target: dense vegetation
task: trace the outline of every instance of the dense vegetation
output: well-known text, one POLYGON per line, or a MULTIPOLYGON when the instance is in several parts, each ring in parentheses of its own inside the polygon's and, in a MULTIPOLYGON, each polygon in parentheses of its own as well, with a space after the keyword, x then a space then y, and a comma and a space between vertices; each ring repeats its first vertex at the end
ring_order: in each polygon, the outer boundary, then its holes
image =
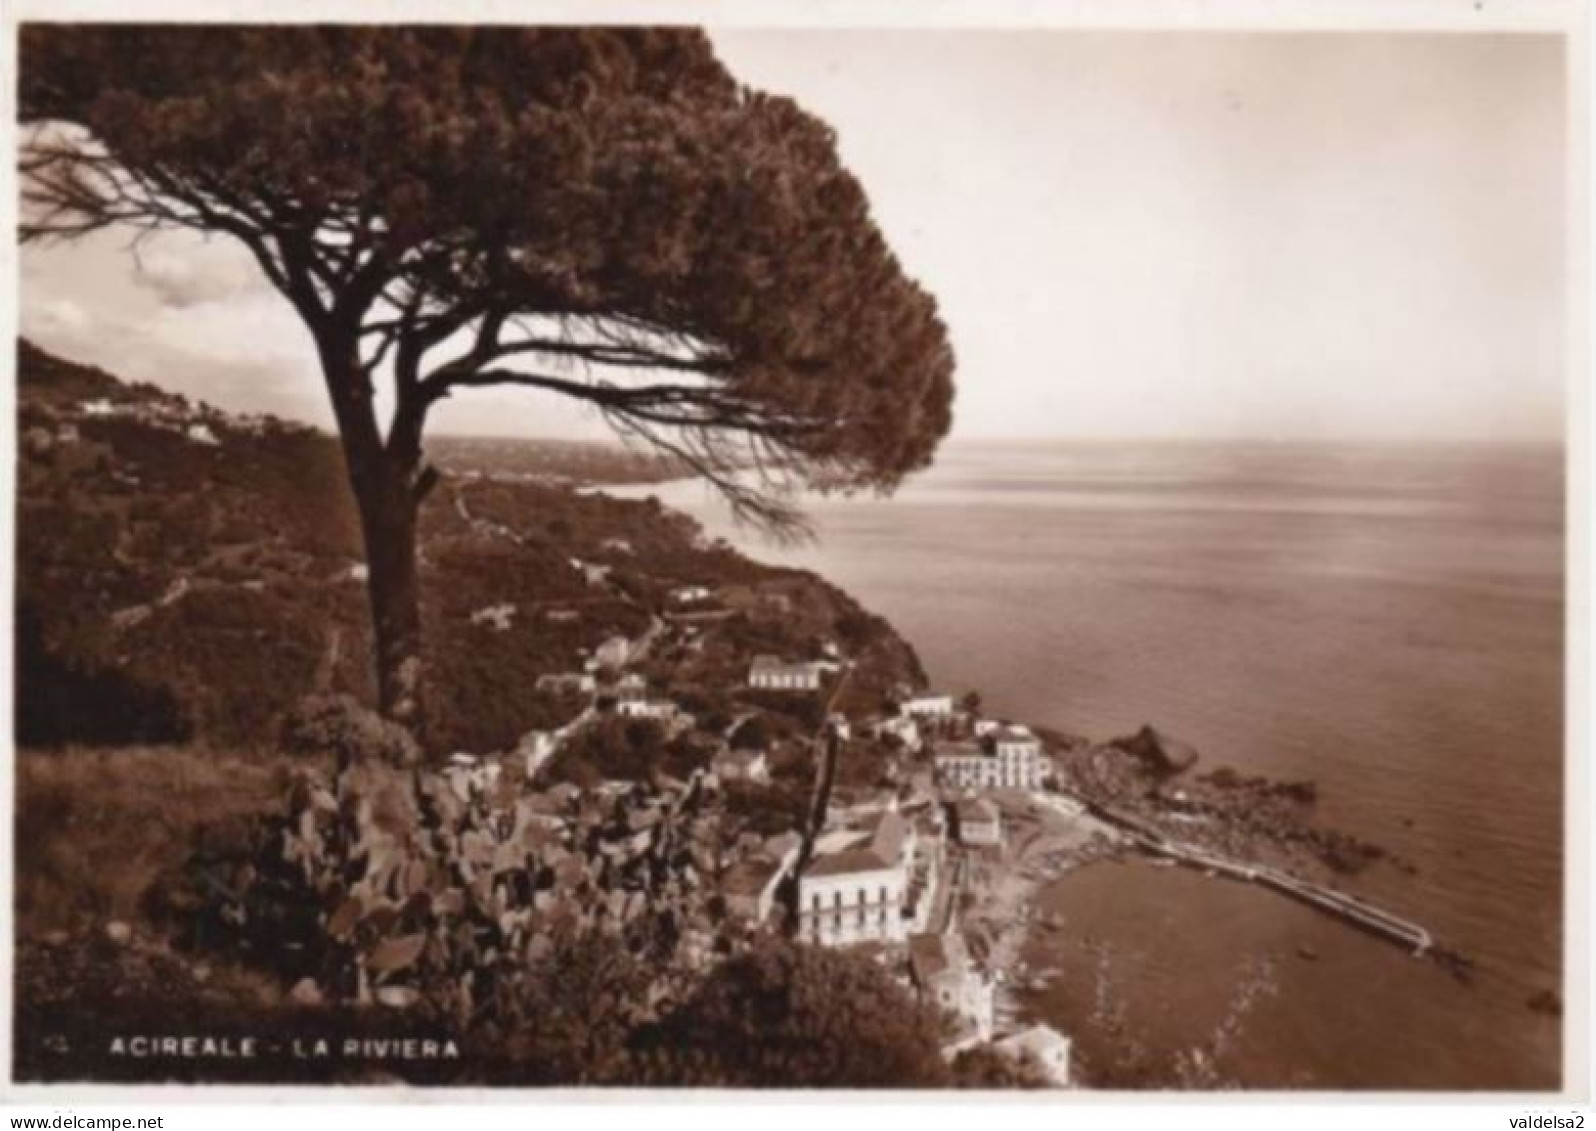
MULTIPOLYGON (((19 433, 23 439, 18 478, 19 738, 24 745, 173 741, 188 738, 229 747, 262 748, 276 743, 285 716, 308 693, 345 693, 367 703, 375 699, 354 509, 339 480, 337 447, 329 436, 272 421, 242 420, 61 360, 22 342, 19 353, 19 433), (218 442, 194 442, 184 430, 201 421, 218 442), (113 403, 115 414, 87 414, 85 403, 113 403)), ((851 694, 877 700, 895 682, 920 680, 919 664, 889 626, 816 577, 759 566, 722 545, 705 543, 692 521, 651 501, 627 501, 535 481, 489 479, 496 469, 478 452, 458 476, 446 478, 422 514, 426 615, 435 680, 432 690, 433 745, 440 750, 506 750, 527 730, 560 725, 578 709, 568 697, 536 689, 537 676, 578 666, 583 653, 614 633, 637 636, 674 585, 696 582, 754 594, 698 653, 651 658, 646 673, 684 689, 681 703, 710 724, 731 719, 726 689, 740 684, 747 661, 757 649, 807 655, 831 637, 861 659, 851 694), (617 585, 594 587, 571 559, 608 564, 617 585), (515 606, 507 629, 471 619, 473 612, 499 605, 515 606)), ((555 468, 594 468, 600 450, 555 468)))

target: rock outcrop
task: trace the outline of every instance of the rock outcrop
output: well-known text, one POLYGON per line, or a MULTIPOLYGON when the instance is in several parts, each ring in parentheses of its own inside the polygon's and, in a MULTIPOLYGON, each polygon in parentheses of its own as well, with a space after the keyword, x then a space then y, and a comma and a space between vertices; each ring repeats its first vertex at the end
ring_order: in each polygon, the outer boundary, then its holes
POLYGON ((1180 774, 1190 769, 1200 759, 1197 750, 1188 744, 1164 734, 1150 726, 1144 725, 1134 736, 1115 738, 1110 745, 1140 758, 1156 772, 1167 775, 1180 774))

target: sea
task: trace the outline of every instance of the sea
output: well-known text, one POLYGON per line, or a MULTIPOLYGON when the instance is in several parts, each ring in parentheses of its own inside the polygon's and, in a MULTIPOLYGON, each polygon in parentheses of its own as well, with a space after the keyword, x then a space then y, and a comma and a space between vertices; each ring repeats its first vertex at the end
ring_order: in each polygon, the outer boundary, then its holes
POLYGON ((978 688, 987 712, 1105 740, 1150 724, 1197 747, 1205 765, 1318 784, 1317 821, 1380 845, 1403 864, 1377 863, 1341 886, 1418 922, 1475 963, 1467 980, 1267 890, 1145 861, 1098 864, 1066 873, 1041 889, 1037 909, 1058 921, 1029 935, 1024 957, 1051 980, 1021 995, 1023 1014, 1069 1033, 1081 1073, 1103 1086, 1507 1091, 1561 1086, 1561 993, 1565 775, 1565 456, 1560 445, 1021 442, 949 443, 932 466, 888 497, 810 499, 814 541, 781 547, 735 525, 703 486, 685 481, 636 489, 687 511, 758 559, 816 570, 890 621, 916 647, 936 688, 957 694, 978 688))

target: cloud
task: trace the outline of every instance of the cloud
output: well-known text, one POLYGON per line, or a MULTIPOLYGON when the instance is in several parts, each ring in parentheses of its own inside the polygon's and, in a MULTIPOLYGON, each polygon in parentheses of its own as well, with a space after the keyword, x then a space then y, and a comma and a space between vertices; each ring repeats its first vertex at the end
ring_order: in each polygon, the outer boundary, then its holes
POLYGON ((24 299, 21 311, 21 319, 25 333, 47 335, 57 337, 72 337, 90 328, 91 322, 89 314, 74 300, 58 296, 49 296, 33 300, 24 299))
POLYGON ((307 330, 286 300, 272 291, 250 290, 212 297, 195 306, 164 306, 142 321, 140 332, 147 340, 158 341, 190 355, 224 363, 247 360, 316 368, 314 346, 307 330))
POLYGON ((139 254, 136 259, 135 282, 154 293, 165 306, 184 309, 227 300, 264 287, 258 269, 243 249, 219 244, 198 244, 180 251, 164 248, 139 254))

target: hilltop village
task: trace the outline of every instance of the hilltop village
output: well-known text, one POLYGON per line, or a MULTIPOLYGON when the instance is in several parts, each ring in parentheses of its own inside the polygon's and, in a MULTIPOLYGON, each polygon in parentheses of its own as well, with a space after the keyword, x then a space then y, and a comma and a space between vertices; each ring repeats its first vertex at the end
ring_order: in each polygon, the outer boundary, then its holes
MULTIPOLYGON (((942 1022, 944 1057, 981 1049, 1056 1087, 1074 1082, 1070 1035, 1027 1021, 1022 994, 1049 978, 1018 960, 1032 889, 1066 868, 1133 849, 1123 825, 1103 820, 1104 806, 1194 843, 1292 866, 1351 872, 1379 853, 1307 822, 1313 786, 1193 770, 1197 754, 1152 730, 1101 744, 985 714, 979 693, 932 690, 909 644, 820 577, 756 564, 663 507, 570 487, 664 477, 664 468, 593 456, 495 463, 500 445, 459 444, 423 517, 422 560, 432 683, 431 752, 406 752, 356 705, 371 698, 358 537, 346 502, 325 496, 341 469, 329 438, 267 417, 238 418, 53 358, 23 344, 19 374, 19 728, 24 748, 143 743, 245 749, 265 736, 276 758, 304 758, 377 735, 424 772, 390 780, 341 753, 339 774, 298 762, 288 808, 253 845, 254 861, 205 850, 178 868, 199 886, 129 881, 138 901, 99 898, 83 915, 141 914, 153 883, 167 908, 201 935, 260 951, 263 919, 286 931, 277 955, 310 956, 285 981, 293 1004, 369 1003, 404 1012, 425 1000, 477 1017, 490 984, 546 954, 566 928, 646 936, 672 958, 645 998, 679 1001, 681 972, 710 969, 774 936, 867 958, 942 1022)), ((21 922, 66 914, 66 903, 19 868, 21 922)), ((23 850, 50 852, 48 833, 23 850)), ((119 918, 115 938, 138 934, 119 918)))
POLYGON ((513 751, 498 755, 454 754, 444 773, 461 804, 509 814, 510 844, 519 831, 554 877, 544 907, 609 877, 606 910, 623 923, 630 913, 626 867, 676 837, 692 845, 677 880, 702 892, 706 913, 687 917, 693 950, 708 957, 720 938, 778 931, 817 946, 856 948, 892 972, 921 1002, 952 1015, 946 1055, 988 1042, 999 1053, 1032 1056, 1057 1086, 1070 1082, 1070 1041, 1046 1025, 1016 1026, 1000 1022, 999 988, 1011 972, 972 954, 963 913, 978 901, 969 879, 978 863, 1002 861, 1007 810, 1025 811, 1055 776, 1042 740, 1025 726, 988 719, 946 695, 915 694, 911 687, 879 713, 842 711, 853 662, 828 641, 816 657, 755 656, 733 696, 740 709, 724 728, 704 729, 664 683, 652 682, 630 666, 654 649, 694 652, 744 594, 689 584, 670 590, 671 609, 639 641, 613 636, 600 644, 579 670, 543 677, 547 684, 587 696, 583 713, 564 729, 530 731, 513 751), (651 774, 649 782, 599 781, 582 790, 554 773, 564 751, 609 719, 646 720, 660 727, 667 740, 693 743, 702 760, 681 779, 651 774), (762 808, 761 795, 780 791, 792 765, 814 765, 814 785, 792 824, 784 827, 762 808), (612 807, 620 819, 598 852, 616 867, 576 866, 571 854, 612 807), (702 796, 704 818, 683 832, 672 821, 702 796), (793 732, 792 719, 819 716, 814 732, 793 732), (711 902, 735 925, 718 931, 711 902))

